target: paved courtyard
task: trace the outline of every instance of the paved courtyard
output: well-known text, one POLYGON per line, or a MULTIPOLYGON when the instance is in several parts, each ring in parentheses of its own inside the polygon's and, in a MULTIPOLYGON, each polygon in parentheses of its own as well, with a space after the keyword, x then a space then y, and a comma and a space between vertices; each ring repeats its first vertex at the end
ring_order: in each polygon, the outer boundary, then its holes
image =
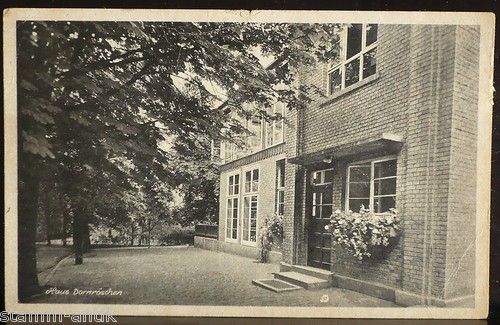
POLYGON ((156 247, 150 248, 128 248, 96 249, 85 256, 83 265, 74 266, 72 258, 64 260, 49 279, 48 288, 55 288, 62 291, 69 290, 69 295, 54 292, 36 297, 33 302, 46 303, 88 303, 178 305, 200 305, 295 306, 343 306, 388 307, 395 306, 393 303, 344 289, 332 288, 315 291, 302 290, 280 293, 275 293, 251 284, 252 279, 272 278, 272 272, 277 272, 279 268, 277 264, 262 264, 248 258, 191 247, 156 247), (81 290, 104 290, 122 291, 122 295, 72 295, 75 288, 81 290))

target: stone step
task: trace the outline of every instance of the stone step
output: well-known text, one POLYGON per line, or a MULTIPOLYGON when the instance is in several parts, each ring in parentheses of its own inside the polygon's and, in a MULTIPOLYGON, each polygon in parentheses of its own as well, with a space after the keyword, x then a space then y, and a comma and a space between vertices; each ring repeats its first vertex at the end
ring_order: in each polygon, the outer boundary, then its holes
POLYGON ((321 289, 330 287, 331 283, 327 280, 300 273, 292 271, 283 272, 275 273, 274 274, 275 279, 281 280, 304 288, 310 290, 321 289))
POLYGON ((293 284, 277 279, 260 279, 256 280, 252 280, 252 284, 278 293, 303 289, 302 287, 293 284))
POLYGON ((333 275, 333 273, 327 270, 322 269, 309 266, 295 265, 291 265, 291 271, 292 271, 321 279, 329 281, 329 283, 332 283, 333 275))

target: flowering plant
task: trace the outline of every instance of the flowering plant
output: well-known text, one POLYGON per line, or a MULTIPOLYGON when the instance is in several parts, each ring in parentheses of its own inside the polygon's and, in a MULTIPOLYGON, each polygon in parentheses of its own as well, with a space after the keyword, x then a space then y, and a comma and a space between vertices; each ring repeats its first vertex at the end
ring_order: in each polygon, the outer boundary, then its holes
POLYGON ((277 244, 282 240, 283 236, 283 216, 278 214, 274 214, 265 218, 263 225, 260 230, 259 234, 260 238, 260 261, 264 263, 268 261, 269 252, 272 248, 273 244, 277 244))
POLYGON ((324 227, 326 230, 330 230, 332 234, 333 244, 341 246, 360 261, 365 257, 370 257, 379 249, 389 246, 401 234, 400 221, 396 209, 390 209, 390 212, 382 214, 375 214, 362 206, 359 213, 350 211, 344 212, 338 210, 331 216, 330 223, 324 227))

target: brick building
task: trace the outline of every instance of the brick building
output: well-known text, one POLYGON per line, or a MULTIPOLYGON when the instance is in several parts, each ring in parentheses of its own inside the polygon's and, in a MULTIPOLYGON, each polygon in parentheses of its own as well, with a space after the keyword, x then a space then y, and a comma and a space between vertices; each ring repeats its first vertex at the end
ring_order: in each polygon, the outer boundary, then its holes
POLYGON ((297 82, 306 85, 315 85, 324 90, 324 95, 316 94, 307 108, 299 111, 283 110, 285 122, 255 123, 253 149, 240 156, 227 143, 221 151, 225 162, 221 163, 219 241, 197 238, 197 245, 255 257, 258 253, 258 231, 265 217, 276 211, 284 215, 284 239, 280 249, 272 253, 271 261, 280 262, 282 271, 299 271, 311 275, 327 275, 329 285, 338 286, 394 301, 401 305, 425 305, 451 306, 473 303, 474 285, 476 154, 479 64, 479 27, 442 25, 386 25, 352 24, 342 35, 343 52, 339 60, 303 70, 297 82), (396 207, 401 217, 403 232, 396 245, 384 258, 359 261, 331 243, 331 237, 323 228, 333 210, 356 210, 361 204, 376 213, 396 207))

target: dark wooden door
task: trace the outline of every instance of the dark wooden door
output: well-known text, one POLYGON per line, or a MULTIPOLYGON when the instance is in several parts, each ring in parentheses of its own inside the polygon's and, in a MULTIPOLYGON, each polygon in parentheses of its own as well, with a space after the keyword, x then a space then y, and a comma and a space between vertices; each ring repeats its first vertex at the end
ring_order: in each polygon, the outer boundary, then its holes
POLYGON ((333 169, 324 170, 314 171, 311 174, 311 180, 309 184, 308 197, 309 204, 306 212, 308 220, 308 265, 329 270, 331 269, 331 236, 329 231, 324 228, 329 222, 333 207, 333 169))

